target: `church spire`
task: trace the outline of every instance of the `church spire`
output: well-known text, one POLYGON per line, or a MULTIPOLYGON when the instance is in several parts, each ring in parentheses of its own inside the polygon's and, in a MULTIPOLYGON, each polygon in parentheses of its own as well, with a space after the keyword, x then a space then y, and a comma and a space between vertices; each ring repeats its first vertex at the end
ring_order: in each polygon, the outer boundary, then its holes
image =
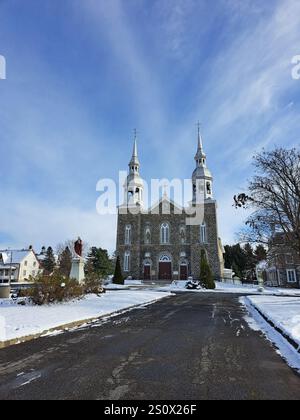
POLYGON ((201 133, 201 125, 199 121, 198 122, 197 126, 198 130, 198 150, 203 150, 203 143, 201 133))
POLYGON ((125 186, 125 201, 127 205, 134 206, 138 205, 141 206, 143 205, 143 181, 140 175, 140 164, 138 156, 137 139, 137 131, 135 128, 134 133, 134 139, 133 150, 131 159, 129 163, 129 172, 125 186))
POLYGON ((204 166, 206 166, 206 154, 204 153, 203 146, 203 142, 201 132, 201 125, 199 121, 197 125, 198 129, 198 145, 197 152, 195 158, 197 165, 197 167, 204 166))
POLYGON ((211 173, 207 167, 206 162, 206 155, 204 151, 202 137, 200 127, 201 129, 200 123, 197 124, 198 132, 198 144, 197 151, 195 157, 196 164, 196 168, 193 173, 192 177, 193 187, 193 202, 196 203, 199 197, 196 195, 200 193, 200 198, 204 198, 205 200, 213 198, 212 186, 213 180, 211 173))
POLYGON ((137 131, 138 130, 134 129, 134 140, 133 151, 131 160, 129 164, 130 170, 133 170, 133 172, 138 172, 140 164, 138 156, 137 139, 137 131))

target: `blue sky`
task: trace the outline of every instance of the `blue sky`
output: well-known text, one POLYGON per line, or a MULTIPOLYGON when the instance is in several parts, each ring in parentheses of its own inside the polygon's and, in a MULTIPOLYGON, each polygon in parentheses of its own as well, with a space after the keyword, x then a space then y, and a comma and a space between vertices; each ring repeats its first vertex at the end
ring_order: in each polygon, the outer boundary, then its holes
POLYGON ((119 169, 126 170, 132 148, 132 131, 135 126, 139 132, 139 149, 143 177, 148 180, 152 178, 189 178, 193 172, 196 146, 196 121, 201 120, 208 164, 214 175, 215 195, 218 200, 220 233, 224 243, 233 242, 245 215, 232 208, 232 194, 243 189, 252 173, 251 158, 256 151, 276 145, 293 146, 299 144, 300 122, 299 114, 300 82, 291 78, 291 58, 300 53, 300 2, 296 0, 270 0, 266 2, 241 0, 96 0, 0 0, 0 54, 5 56, 7 64, 7 80, 0 80, 0 194, 0 246, 54 245, 79 234, 91 244, 114 250, 116 218, 112 216, 99 216, 96 212, 96 183, 101 178, 117 178, 119 169))

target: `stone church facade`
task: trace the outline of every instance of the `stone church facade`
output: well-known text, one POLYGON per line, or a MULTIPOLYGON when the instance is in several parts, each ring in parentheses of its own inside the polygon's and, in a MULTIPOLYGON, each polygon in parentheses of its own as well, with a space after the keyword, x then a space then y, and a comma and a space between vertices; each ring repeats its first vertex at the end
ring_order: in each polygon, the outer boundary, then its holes
POLYGON ((129 166, 129 174, 124 186, 125 194, 124 204, 118 208, 117 254, 120 258, 124 276, 146 281, 161 280, 167 281, 180 280, 187 280, 189 276, 200 280, 200 263, 201 251, 205 250, 207 257, 216 279, 223 277, 223 248, 218 234, 217 211, 217 204, 213 197, 213 178, 206 165, 206 156, 203 150, 202 139, 198 131, 198 149, 195 157, 196 167, 192 175, 193 199, 189 208, 182 208, 175 203, 165 194, 157 204, 150 209, 145 210, 143 206, 143 181, 140 175, 140 164, 137 151, 137 144, 135 138, 133 154, 129 166), (195 211, 198 207, 202 216, 200 221, 189 223, 191 209, 195 211), (197 199, 201 195, 201 200, 197 199))

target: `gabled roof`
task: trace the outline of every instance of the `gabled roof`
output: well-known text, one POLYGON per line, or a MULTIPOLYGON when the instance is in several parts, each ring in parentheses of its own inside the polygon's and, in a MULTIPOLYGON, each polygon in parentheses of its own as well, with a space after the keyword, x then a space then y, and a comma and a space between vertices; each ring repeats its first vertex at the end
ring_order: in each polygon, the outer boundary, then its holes
POLYGON ((0 261, 4 264, 11 264, 9 263, 16 264, 21 264, 25 258, 29 256, 28 255, 34 251, 30 250, 0 250, 0 261))
POLYGON ((154 213, 156 209, 159 209, 160 205, 166 204, 171 206, 170 207, 171 209, 173 205, 174 210, 177 210, 182 213, 184 212, 184 208, 175 203, 174 201, 165 195, 162 198, 149 209, 149 213, 154 213))

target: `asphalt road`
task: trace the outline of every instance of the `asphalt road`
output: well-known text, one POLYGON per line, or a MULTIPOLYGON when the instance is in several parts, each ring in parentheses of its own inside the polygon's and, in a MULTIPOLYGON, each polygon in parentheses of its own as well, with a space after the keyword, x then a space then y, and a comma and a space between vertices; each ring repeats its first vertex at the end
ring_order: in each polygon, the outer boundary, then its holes
POLYGON ((95 326, 52 337, 43 338, 6 349, 0 351, 0 399, 150 399, 154 400, 225 399, 300 399, 300 377, 286 365, 269 342, 264 339, 260 333, 250 330, 243 318, 246 313, 238 301, 238 296, 221 294, 194 294, 190 293, 163 300, 150 306, 140 308, 119 316, 95 326))

